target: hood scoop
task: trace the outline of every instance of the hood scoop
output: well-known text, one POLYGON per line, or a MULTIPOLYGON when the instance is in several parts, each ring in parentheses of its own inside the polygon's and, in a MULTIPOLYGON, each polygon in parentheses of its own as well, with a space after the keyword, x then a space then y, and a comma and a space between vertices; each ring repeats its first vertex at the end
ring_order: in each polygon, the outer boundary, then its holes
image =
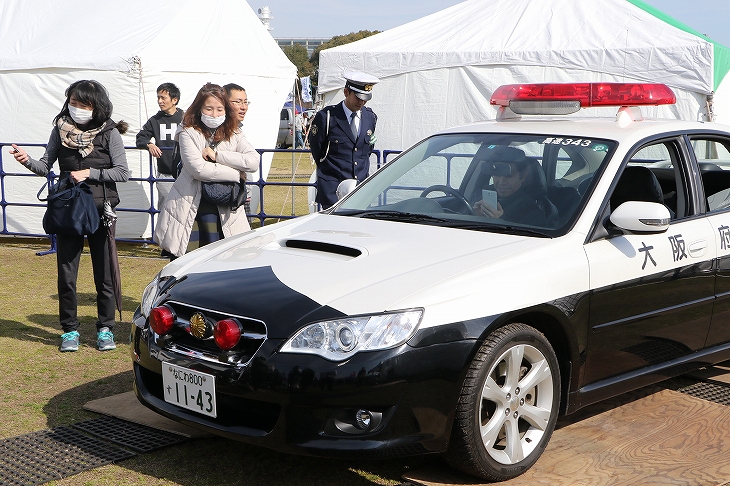
POLYGON ((336 254, 353 258, 361 255, 362 251, 355 248, 329 243, 317 241, 294 239, 290 239, 285 242, 285 247, 336 254))

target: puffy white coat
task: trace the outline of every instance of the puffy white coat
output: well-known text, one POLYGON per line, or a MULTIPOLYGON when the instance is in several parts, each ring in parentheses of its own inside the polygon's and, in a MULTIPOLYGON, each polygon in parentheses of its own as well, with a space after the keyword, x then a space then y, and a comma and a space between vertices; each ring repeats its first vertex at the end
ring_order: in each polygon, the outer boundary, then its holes
MULTIPOLYGON (((229 140, 222 141, 216 148, 216 162, 211 162, 202 158, 202 150, 208 145, 203 134, 191 127, 187 127, 180 132, 178 137, 182 162, 182 170, 165 199, 159 214, 155 231, 155 240, 160 247, 177 256, 182 256, 186 251, 201 198, 201 181, 211 181, 216 182, 245 180, 245 172, 255 172, 259 166, 259 155, 239 129, 229 140)), ((247 231, 250 227, 243 206, 233 213, 228 207, 218 206, 223 234, 227 237, 247 231)))

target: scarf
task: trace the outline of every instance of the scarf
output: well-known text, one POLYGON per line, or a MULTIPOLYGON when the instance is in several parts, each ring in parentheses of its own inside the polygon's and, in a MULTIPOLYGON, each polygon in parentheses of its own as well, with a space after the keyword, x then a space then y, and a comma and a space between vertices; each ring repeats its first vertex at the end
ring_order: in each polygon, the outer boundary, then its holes
POLYGON ((101 132, 105 125, 85 131, 79 130, 69 116, 63 116, 57 120, 56 126, 59 130, 62 145, 68 148, 78 150, 83 158, 87 156, 93 151, 94 147, 92 143, 93 139, 101 132))

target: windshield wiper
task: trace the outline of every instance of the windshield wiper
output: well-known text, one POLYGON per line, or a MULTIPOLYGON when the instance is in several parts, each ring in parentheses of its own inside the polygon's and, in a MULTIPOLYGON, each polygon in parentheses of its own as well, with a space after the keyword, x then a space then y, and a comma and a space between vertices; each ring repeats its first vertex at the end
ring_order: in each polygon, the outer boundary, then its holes
POLYGON ((487 223, 466 223, 452 222, 451 226, 456 228, 483 231, 490 231, 522 236, 533 236, 550 238, 552 236, 544 232, 530 228, 519 226, 514 226, 501 224, 487 223))
POLYGON ((364 210, 366 211, 347 213, 340 213, 343 215, 365 218, 402 221, 403 222, 417 222, 449 224, 452 222, 445 219, 418 213, 409 213, 397 211, 371 210, 364 210))

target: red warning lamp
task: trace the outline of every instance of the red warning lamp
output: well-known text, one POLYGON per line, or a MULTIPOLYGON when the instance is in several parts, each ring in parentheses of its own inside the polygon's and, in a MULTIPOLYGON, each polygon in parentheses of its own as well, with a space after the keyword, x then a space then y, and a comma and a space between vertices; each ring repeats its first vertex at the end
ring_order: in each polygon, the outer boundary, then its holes
POLYGON ((500 86, 494 92, 490 100, 490 104, 508 107, 517 114, 567 114, 576 112, 581 108, 604 106, 633 106, 675 104, 676 98, 670 87, 662 84, 626 83, 548 83, 544 84, 517 84, 500 86))
POLYGON ((156 334, 160 336, 167 334, 173 327, 176 317, 173 311, 167 305, 161 305, 163 306, 156 307, 151 310, 149 319, 151 327, 156 334))
POLYGON ((226 351, 231 349, 237 345, 241 337, 242 331, 241 326, 237 320, 233 319, 225 319, 217 322, 214 328, 213 337, 214 335, 214 340, 220 349, 226 351))

